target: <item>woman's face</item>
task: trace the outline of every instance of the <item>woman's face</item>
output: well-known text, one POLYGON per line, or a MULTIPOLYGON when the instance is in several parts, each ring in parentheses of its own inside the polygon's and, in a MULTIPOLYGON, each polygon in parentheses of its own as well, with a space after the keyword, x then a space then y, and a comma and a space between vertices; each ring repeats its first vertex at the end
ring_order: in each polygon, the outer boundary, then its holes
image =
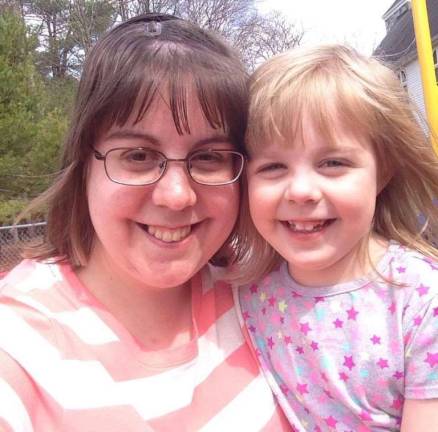
MULTIPOLYGON (((200 270, 219 249, 231 233, 237 217, 239 200, 239 183, 221 186, 200 185, 192 181, 183 162, 170 162, 164 175, 157 183, 143 186, 130 186, 114 183, 106 175, 103 161, 90 156, 87 184, 88 205, 95 234, 94 243, 89 262, 100 272, 106 272, 110 278, 141 287, 156 289, 175 287, 184 283, 200 270)), ((115 148, 124 147, 132 148, 143 147, 158 150, 168 158, 185 158, 189 152, 200 149, 234 149, 224 131, 212 128, 206 120, 196 99, 189 99, 187 109, 191 134, 178 135, 171 113, 166 100, 157 97, 142 120, 135 124, 130 120, 122 127, 111 127, 94 146, 102 155, 115 148)))

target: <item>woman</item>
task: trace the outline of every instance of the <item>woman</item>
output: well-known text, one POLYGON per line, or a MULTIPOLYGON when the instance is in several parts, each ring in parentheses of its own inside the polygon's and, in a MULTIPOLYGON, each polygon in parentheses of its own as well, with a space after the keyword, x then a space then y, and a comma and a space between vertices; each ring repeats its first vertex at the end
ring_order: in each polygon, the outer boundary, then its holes
POLYGON ((223 264, 229 257, 227 251, 239 243, 233 231, 239 204, 239 179, 244 163, 241 147, 246 121, 247 88, 246 75, 238 58, 222 41, 187 22, 168 15, 149 14, 129 20, 109 32, 95 45, 85 64, 70 132, 65 147, 60 178, 36 203, 48 207, 47 241, 29 259, 24 261, 1 282, 0 311, 0 429, 8 431, 103 431, 283 430, 288 428, 275 404, 240 331, 229 286, 218 279, 225 270, 206 265, 212 260, 223 264))

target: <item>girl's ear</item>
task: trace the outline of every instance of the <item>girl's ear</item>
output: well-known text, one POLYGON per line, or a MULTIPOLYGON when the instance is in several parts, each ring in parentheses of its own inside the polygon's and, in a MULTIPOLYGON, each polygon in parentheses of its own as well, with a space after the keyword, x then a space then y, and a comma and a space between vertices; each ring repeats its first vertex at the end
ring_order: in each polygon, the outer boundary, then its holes
POLYGON ((385 164, 385 166, 382 166, 379 170, 377 181, 377 194, 378 196, 387 185, 393 177, 395 173, 394 168, 385 164))

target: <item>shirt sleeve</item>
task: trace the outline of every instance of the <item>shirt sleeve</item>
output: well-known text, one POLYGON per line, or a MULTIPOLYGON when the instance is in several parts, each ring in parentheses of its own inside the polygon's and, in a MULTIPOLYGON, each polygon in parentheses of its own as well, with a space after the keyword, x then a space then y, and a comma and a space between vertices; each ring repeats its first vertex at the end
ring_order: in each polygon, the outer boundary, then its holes
POLYGON ((405 398, 410 399, 427 399, 438 398, 438 285, 437 283, 438 277, 435 276, 426 282, 418 283, 411 296, 407 305, 404 318, 405 358, 405 398))
POLYGON ((7 432, 33 432, 34 430, 31 419, 32 401, 35 400, 35 390, 29 377, 19 364, 6 353, 0 349, 0 430, 7 432))

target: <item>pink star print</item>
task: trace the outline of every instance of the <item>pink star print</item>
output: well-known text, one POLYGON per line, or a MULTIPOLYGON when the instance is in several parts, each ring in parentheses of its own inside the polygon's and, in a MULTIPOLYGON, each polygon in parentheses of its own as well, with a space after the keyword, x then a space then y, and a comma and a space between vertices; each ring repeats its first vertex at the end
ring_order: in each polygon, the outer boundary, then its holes
POLYGON ((271 350, 272 350, 272 349, 275 344, 275 342, 274 342, 272 337, 269 337, 268 340, 268 345, 271 350))
POLYGON ((394 399, 392 404, 391 407, 398 410, 402 408, 404 400, 402 396, 400 396, 396 399, 394 399))
POLYGON ((351 371, 355 365, 355 364, 353 360, 353 356, 344 356, 344 361, 343 365, 345 366, 351 371))
POLYGON ((250 332, 255 333, 256 331, 256 330, 255 326, 251 325, 247 328, 249 328, 250 332))
POLYGON ((339 377, 342 381, 347 382, 348 378, 348 374, 347 376, 344 372, 340 372, 342 373, 339 373, 339 377))
POLYGON ((419 326, 421 324, 422 320, 423 319, 419 316, 416 316, 414 319, 414 324, 415 326, 419 326))
POLYGON ((433 308, 433 315, 434 317, 438 316, 438 307, 434 307, 436 308, 433 308))
POLYGON ((359 416, 362 419, 360 420, 367 421, 371 421, 372 419, 370 415, 367 411, 362 410, 359 416))
POLYGON ((390 306, 389 305, 388 309, 391 313, 392 314, 396 313, 395 312, 395 302, 392 302, 390 306))
POLYGON ((397 380, 398 380, 404 377, 404 373, 400 371, 396 371, 393 375, 393 377, 397 380))
POLYGON ((336 329, 337 328, 342 328, 343 326, 343 321, 338 318, 334 321, 333 322, 333 323, 336 329))
POLYGON ((358 311, 355 310, 353 306, 347 311, 349 321, 350 320, 356 320, 357 314, 358 316, 358 311))
POLYGON ((292 291, 292 296, 293 298, 297 298, 302 297, 301 295, 294 291, 292 291))
POLYGON ((296 352, 300 353, 298 354, 302 354, 304 353, 304 349, 301 347, 297 347, 296 350, 296 352))
POLYGON ((286 395, 287 395, 288 391, 289 393, 289 388, 284 384, 280 384, 280 388, 283 394, 286 395))
POLYGON ((313 341, 312 340, 311 347, 313 351, 315 351, 319 349, 318 344, 317 342, 313 341))
POLYGON ((386 359, 380 358, 378 362, 377 363, 378 366, 382 369, 387 368, 389 367, 388 362, 388 360, 386 359))
POLYGON ((292 340, 290 336, 285 336, 284 339, 285 344, 287 345, 292 343, 292 340))
POLYGON ((376 335, 373 335, 373 337, 369 339, 372 341, 373 345, 380 344, 381 342, 381 338, 376 335))
POLYGON ((302 395, 308 393, 309 393, 307 388, 307 384, 298 384, 297 387, 297 391, 302 395))
POLYGON ((406 269, 406 268, 401 266, 397 268, 398 273, 405 273, 406 269))
POLYGON ((245 311, 244 310, 243 315, 244 320, 246 320, 250 318, 250 316, 249 312, 245 311))
POLYGON ((418 293, 420 297, 427 294, 430 288, 422 284, 420 284, 418 288, 416 290, 418 293))
POLYGON ((308 323, 307 322, 305 323, 300 323, 300 331, 306 335, 307 335, 310 330, 311 332, 311 329, 308 323))
POLYGON ((336 428, 337 421, 331 416, 325 419, 325 424, 326 422, 327 426, 331 427, 336 428))
POLYGON ((431 353, 427 352, 427 358, 423 361, 426 363, 428 363, 431 368, 432 368, 437 365, 438 365, 438 353, 431 353))
POLYGON ((251 284, 250 291, 252 294, 256 294, 258 290, 258 288, 256 284, 253 284, 252 286, 251 284))
POLYGON ((273 307, 275 305, 275 301, 276 301, 275 297, 272 296, 268 299, 269 305, 273 307))
POLYGON ((324 297, 314 297, 315 304, 320 303, 318 302, 322 302, 326 301, 324 299, 324 297))

